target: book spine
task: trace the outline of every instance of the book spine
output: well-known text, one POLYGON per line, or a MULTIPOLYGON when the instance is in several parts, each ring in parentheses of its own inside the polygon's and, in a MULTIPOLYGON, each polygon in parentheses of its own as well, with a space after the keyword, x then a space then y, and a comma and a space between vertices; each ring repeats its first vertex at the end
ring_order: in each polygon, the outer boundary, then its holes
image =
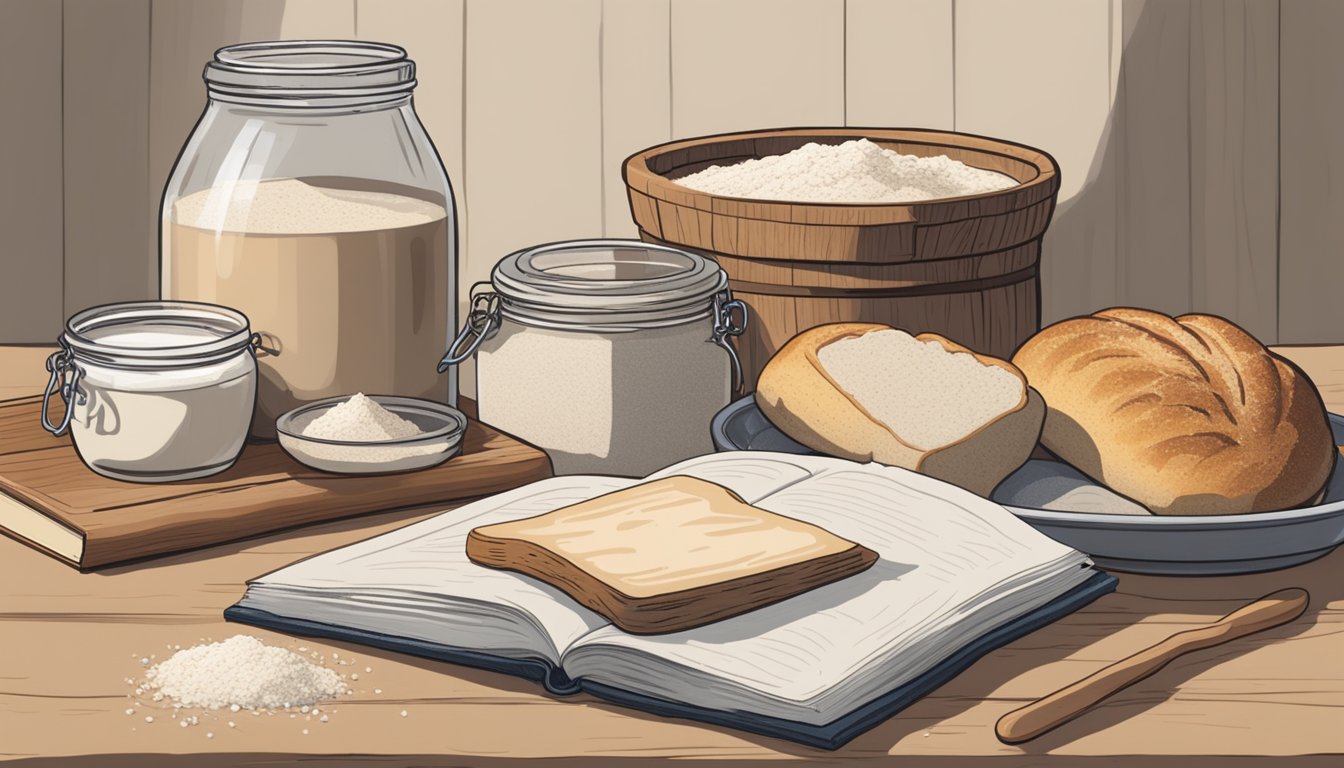
POLYGON ((450 647, 426 641, 278 615, 248 606, 246 593, 240 602, 225 609, 223 615, 226 620, 304 636, 325 637, 512 675, 537 682, 554 695, 571 695, 582 691, 580 685, 559 668, 541 659, 512 659, 470 649, 450 647))
POLYGON ((552 667, 541 681, 544 688, 552 694, 566 696, 576 694, 582 691, 582 687, 579 682, 570 677, 561 667, 552 667))

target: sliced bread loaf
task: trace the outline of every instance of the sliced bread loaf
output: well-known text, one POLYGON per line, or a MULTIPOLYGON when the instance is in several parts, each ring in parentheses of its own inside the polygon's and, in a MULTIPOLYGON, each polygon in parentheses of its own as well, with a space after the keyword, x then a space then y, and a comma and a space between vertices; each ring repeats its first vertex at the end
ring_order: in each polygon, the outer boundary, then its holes
POLYGON ((790 437, 815 450, 853 460, 870 461, 912 469, 987 496, 997 484, 1028 459, 1039 437, 1045 409, 1041 397, 1028 387, 1024 375, 1007 361, 980 355, 936 334, 913 335, 881 324, 841 323, 815 327, 796 336, 769 361, 758 381, 755 398, 763 414, 790 437))

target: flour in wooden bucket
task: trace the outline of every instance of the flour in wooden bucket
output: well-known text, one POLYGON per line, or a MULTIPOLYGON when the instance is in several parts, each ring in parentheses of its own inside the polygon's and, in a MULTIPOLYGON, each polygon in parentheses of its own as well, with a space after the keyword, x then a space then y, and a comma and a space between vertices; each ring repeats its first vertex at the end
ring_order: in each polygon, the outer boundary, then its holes
POLYGON ((1018 185, 1018 180, 1003 174, 973 167, 943 155, 924 157, 901 154, 865 139, 857 139, 834 145, 810 143, 783 155, 772 155, 727 166, 713 166, 675 180, 679 185, 721 196, 800 202, 879 203, 901 203, 993 192, 1018 185))

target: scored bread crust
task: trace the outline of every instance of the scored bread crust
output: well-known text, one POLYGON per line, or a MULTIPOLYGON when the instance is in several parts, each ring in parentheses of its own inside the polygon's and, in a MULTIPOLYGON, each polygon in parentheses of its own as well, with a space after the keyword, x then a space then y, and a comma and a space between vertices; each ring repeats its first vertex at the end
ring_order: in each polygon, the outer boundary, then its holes
POLYGON ((970 353, 982 364, 1002 368, 1022 382, 1023 394, 1017 405, 954 443, 925 449, 912 445, 888 425, 875 418, 828 373, 816 354, 829 343, 893 327, 874 323, 837 323, 819 326, 798 334, 773 356, 760 375, 754 397, 762 413, 785 434, 813 450, 856 461, 871 461, 906 468, 950 482, 987 497, 995 486, 1027 460, 1039 437, 1045 410, 1041 396, 1029 387, 1023 374, 1007 362, 976 353, 941 336, 927 333, 916 336, 916 340, 938 342, 946 351, 970 353))
POLYGON ((1336 451, 1324 404, 1308 376, 1290 362, 1274 354, 1237 325, 1217 316, 1190 314, 1174 318, 1149 310, 1117 308, 1060 322, 1041 331, 1022 346, 1013 360, 1048 403, 1042 444, 1086 475, 1161 515, 1217 515, 1280 510, 1309 503, 1322 494, 1334 466, 1336 451))

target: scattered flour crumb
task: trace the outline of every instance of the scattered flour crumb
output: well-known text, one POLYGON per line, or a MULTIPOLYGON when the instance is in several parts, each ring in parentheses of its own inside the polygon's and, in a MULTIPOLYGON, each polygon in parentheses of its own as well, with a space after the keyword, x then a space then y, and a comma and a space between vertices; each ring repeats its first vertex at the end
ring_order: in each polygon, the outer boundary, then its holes
MULTIPOLYGON (((316 665, 286 649, 266 645, 253 636, 238 635, 223 641, 184 649, 147 671, 147 687, 157 689, 153 697, 157 701, 166 696, 174 700, 175 705, 211 709, 227 708, 235 712, 243 708, 255 709, 311 704, 344 692, 347 686, 335 671, 316 665)), ((197 718, 192 716, 182 724, 196 724, 197 718)))
POLYGON ((810 143, 783 155, 774 155, 726 166, 714 166, 675 180, 678 184, 697 190, 725 196, 802 202, 899 203, 986 193, 1017 186, 1018 182, 1007 175, 973 167, 943 155, 925 157, 899 154, 864 138, 833 145, 810 143))

